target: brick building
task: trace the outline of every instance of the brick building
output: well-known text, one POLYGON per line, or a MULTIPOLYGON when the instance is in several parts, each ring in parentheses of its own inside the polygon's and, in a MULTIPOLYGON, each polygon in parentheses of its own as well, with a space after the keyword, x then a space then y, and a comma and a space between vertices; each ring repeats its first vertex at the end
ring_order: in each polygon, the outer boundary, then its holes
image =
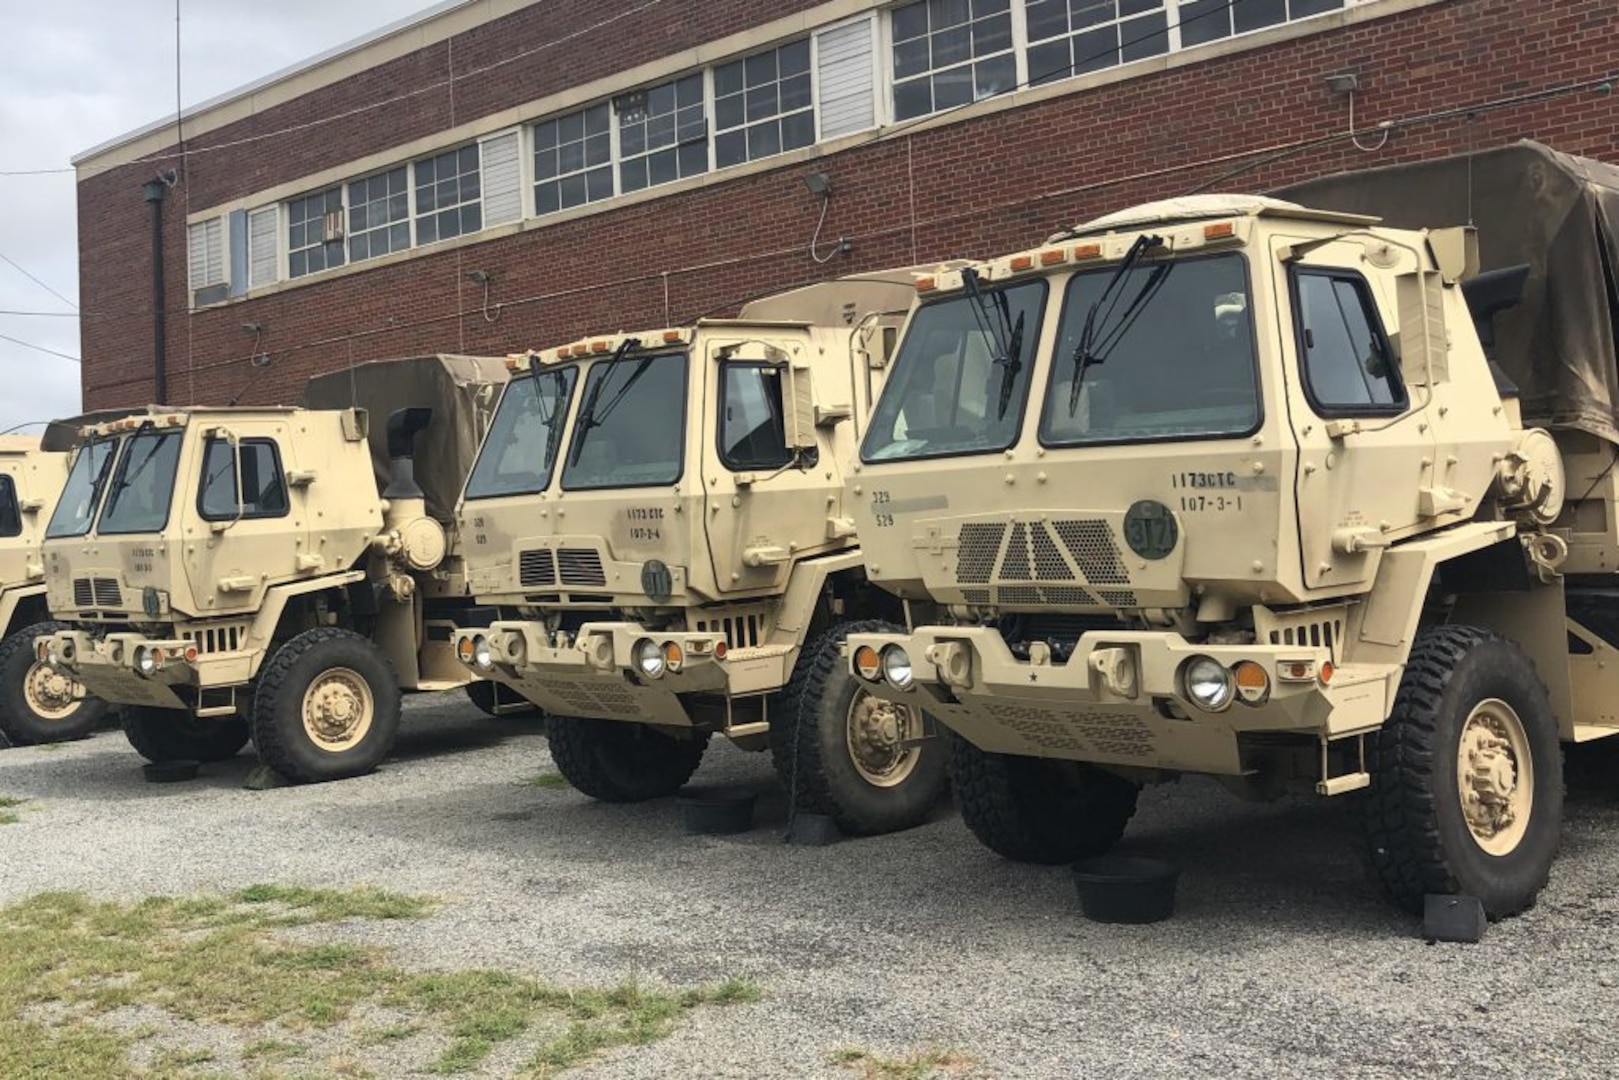
POLYGON ((1061 226, 1122 205, 1198 189, 1259 190, 1316 174, 1534 138, 1573 153, 1619 159, 1619 111, 1606 83, 1619 53, 1619 11, 1611 0, 1107 0, 458 0, 189 112, 178 137, 173 119, 124 136, 77 158, 85 406, 143 403, 155 396, 153 204, 158 194, 164 275, 163 360, 170 403, 296 401, 308 375, 379 357, 443 351, 501 354, 599 332, 674 324, 759 292, 845 272, 1028 247, 1061 226), (830 196, 810 190, 810 172, 830 180, 830 196))

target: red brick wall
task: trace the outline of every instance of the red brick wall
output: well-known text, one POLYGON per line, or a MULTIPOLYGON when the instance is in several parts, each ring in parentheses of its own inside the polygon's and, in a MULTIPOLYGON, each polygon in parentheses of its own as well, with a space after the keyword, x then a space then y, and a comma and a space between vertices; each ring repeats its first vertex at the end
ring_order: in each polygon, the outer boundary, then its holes
MULTIPOLYGON (((501 354, 599 332, 664 325, 666 283, 670 319, 680 321, 753 293, 848 271, 1029 247, 1060 226, 1109 210, 1214 182, 1213 190, 1259 190, 1329 171, 1427 157, 1531 137, 1573 153, 1619 161, 1619 99, 1587 90, 1401 128, 1378 153, 1362 153, 1340 139, 1295 152, 1223 181, 1226 172, 1265 159, 1230 156, 1334 134, 1347 128, 1347 105, 1323 85, 1323 75, 1351 69, 1361 76, 1356 118, 1361 125, 1460 109, 1607 75, 1619 50, 1619 14, 1611 0, 1458 0, 916 134, 873 142, 817 162, 836 182, 822 245, 841 234, 855 239, 855 254, 818 267, 806 253, 820 203, 801 184, 804 164, 193 314, 185 314, 184 206, 208 207, 429 134, 452 123, 446 89, 400 96, 443 81, 453 52, 456 78, 454 123, 553 93, 578 73, 577 57, 592 57, 588 78, 633 65, 813 4, 811 0, 721 0, 658 6, 528 58, 487 67, 557 37, 559 27, 588 25, 640 5, 640 0, 556 0, 433 47, 191 143, 192 150, 333 115, 393 95, 399 101, 333 124, 193 155, 166 208, 169 398, 174 403, 219 403, 247 388, 243 403, 295 401, 307 376, 369 359, 442 351, 501 354), (274 361, 256 380, 246 361, 254 341, 241 327, 249 320, 265 327, 261 347, 274 361), (482 309, 482 290, 465 276, 475 268, 493 273, 490 319, 482 309)), ((89 408, 144 402, 152 396, 149 212, 139 190, 155 165, 124 166, 82 181, 79 192, 85 398, 89 408)))

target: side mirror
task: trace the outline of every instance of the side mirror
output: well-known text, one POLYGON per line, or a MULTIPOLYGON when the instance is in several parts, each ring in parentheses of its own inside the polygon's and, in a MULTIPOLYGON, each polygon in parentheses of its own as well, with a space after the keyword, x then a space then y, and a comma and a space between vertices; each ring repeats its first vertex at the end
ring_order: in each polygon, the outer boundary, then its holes
POLYGON ((785 441, 788 448, 797 451, 806 451, 818 447, 817 426, 820 418, 815 407, 811 373, 807 363, 789 360, 782 367, 785 441))

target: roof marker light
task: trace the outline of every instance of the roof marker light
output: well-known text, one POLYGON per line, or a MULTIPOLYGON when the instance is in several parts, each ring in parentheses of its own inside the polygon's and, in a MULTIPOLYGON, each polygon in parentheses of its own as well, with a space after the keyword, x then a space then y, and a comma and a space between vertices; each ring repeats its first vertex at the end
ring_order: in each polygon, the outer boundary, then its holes
POLYGON ((1233 222, 1226 221, 1206 225, 1204 229, 1204 239, 1208 241, 1235 237, 1235 226, 1233 222))
POLYGON ((916 278, 916 287, 918 292, 925 292, 934 290, 937 286, 937 281, 935 277, 930 275, 916 278))
POLYGON ((1100 258, 1102 254, 1102 248, 1100 244, 1091 243, 1076 246, 1073 250, 1073 258, 1079 260, 1100 258))
POLYGON ((1025 271, 1032 268, 1034 261, 1031 255, 1024 254, 1012 257, 1010 261, 1010 268, 1014 271, 1025 271))
POLYGON ((1040 261, 1043 266, 1050 266, 1059 264, 1067 260, 1067 254, 1066 249, 1058 249, 1048 249, 1041 252, 1040 261))

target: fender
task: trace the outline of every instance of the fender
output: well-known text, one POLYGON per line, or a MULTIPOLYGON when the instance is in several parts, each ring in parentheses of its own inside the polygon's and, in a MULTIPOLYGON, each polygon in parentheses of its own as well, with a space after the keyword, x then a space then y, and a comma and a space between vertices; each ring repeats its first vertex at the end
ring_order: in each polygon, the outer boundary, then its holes
POLYGON ((294 582, 271 586, 266 591, 262 605, 255 617, 247 636, 247 642, 253 653, 250 678, 254 677, 268 653, 275 630, 289 601, 296 597, 343 588, 351 583, 364 580, 367 576, 363 570, 351 570, 306 581, 294 582))
POLYGON ((816 606, 828 579, 843 572, 863 569, 861 550, 856 547, 817 558, 800 561, 793 566, 781 600, 773 640, 775 644, 792 646, 795 650, 802 647, 809 632, 816 606))
POLYGON ((19 610, 27 600, 37 597, 43 599, 46 593, 46 586, 41 583, 33 585, 22 585, 0 590, 0 629, 5 637, 23 628, 12 624, 19 610))

